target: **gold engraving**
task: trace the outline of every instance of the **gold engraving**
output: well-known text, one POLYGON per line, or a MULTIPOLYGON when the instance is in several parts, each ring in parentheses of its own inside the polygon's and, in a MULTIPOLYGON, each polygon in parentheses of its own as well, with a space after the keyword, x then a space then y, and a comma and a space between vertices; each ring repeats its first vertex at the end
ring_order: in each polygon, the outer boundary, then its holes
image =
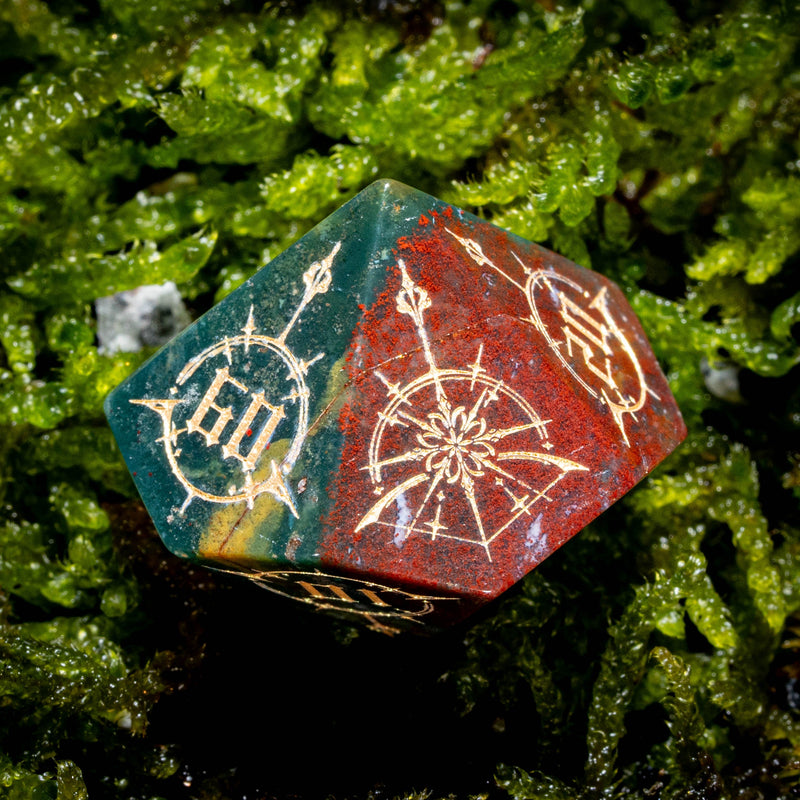
POLYGON ((515 286, 523 292, 526 291, 525 287, 510 276, 499 267, 484 254, 481 246, 476 241, 459 235, 445 227, 446 231, 463 245, 466 251, 468 256, 480 266, 487 265, 504 277, 507 281, 515 286))
POLYGON ((623 417, 628 414, 632 416, 644 406, 649 391, 637 356, 624 333, 609 310, 606 286, 602 287, 593 297, 576 282, 562 275, 542 270, 530 274, 527 291, 534 324, 559 360, 576 381, 593 397, 609 409, 626 445, 630 446, 623 417), (554 338, 552 331, 543 323, 536 301, 539 291, 556 303, 563 323, 560 330, 563 339, 554 338), (620 362, 630 365, 632 371, 620 369, 620 362))
POLYGON ((223 457, 228 458, 233 457, 239 459, 244 466, 245 471, 250 472, 254 469, 265 448, 268 446, 279 423, 286 417, 284 405, 276 406, 271 405, 265 398, 263 391, 251 394, 252 400, 227 443, 222 448, 223 457), (240 445, 247 432, 252 426, 257 415, 261 409, 266 409, 270 412, 268 418, 246 458, 239 451, 240 445))
POLYGON ((163 444, 170 471, 187 492, 179 512, 183 514, 194 499, 225 505, 244 501, 251 510, 256 498, 266 493, 282 504, 296 517, 297 512, 287 478, 299 456, 307 434, 309 393, 305 380, 309 368, 325 354, 319 353, 309 360, 299 359, 286 344, 286 340, 303 311, 316 295, 327 292, 331 282, 333 261, 341 246, 339 241, 324 259, 313 263, 303 275, 304 293, 289 322, 278 337, 258 334, 253 305, 239 335, 226 336, 189 360, 180 372, 170 390, 170 399, 137 399, 129 402, 147 407, 160 416, 163 433, 156 441, 163 444), (277 430, 291 416, 295 421, 295 430, 289 447, 268 462, 264 460, 277 430), (188 463, 189 452, 197 450, 199 436, 205 448, 214 448, 220 462, 238 461, 238 473, 217 469, 205 454, 201 460, 202 468, 188 463), (252 366, 271 360, 275 366, 268 386, 261 385, 252 366), (202 392, 200 399, 192 409, 193 398, 202 392), (185 428, 175 423, 176 418, 185 420, 185 428), (284 393, 278 387, 285 382, 288 386, 284 393), (226 437, 226 432, 233 423, 233 431, 226 437), (222 358, 223 366, 215 366, 222 358))
POLYGON ((366 623, 370 629, 389 635, 398 634, 402 629, 396 626, 402 623, 405 627, 424 624, 424 618, 433 611, 437 603, 459 603, 459 598, 419 594, 369 581, 347 577, 327 575, 319 571, 309 572, 288 570, 253 571, 246 576, 260 586, 274 593, 311 605, 317 610, 331 612, 366 623))
POLYGON ((327 597, 342 600, 350 604, 356 601, 346 593, 345 590, 335 584, 314 584, 304 581, 298 581, 298 585, 302 586, 307 591, 309 598, 323 600, 327 597))
POLYGON ((491 260, 474 240, 460 236, 446 227, 447 232, 463 246, 468 256, 478 264, 488 266, 521 291, 527 299, 531 313, 530 320, 543 336, 561 363, 586 391, 610 411, 625 444, 630 446, 625 426, 625 414, 634 416, 644 405, 648 394, 658 397, 647 385, 636 353, 608 307, 607 287, 602 288, 593 296, 575 281, 554 271, 543 270, 533 271, 512 251, 512 255, 522 268, 526 277, 524 285, 513 278, 491 260), (559 332, 564 339, 556 338, 543 322, 536 298, 539 292, 557 305, 563 324, 559 332), (633 370, 633 377, 621 384, 626 373, 619 367, 620 362, 627 362, 633 370))
POLYGON ((215 402, 219 393, 226 383, 231 384, 243 392, 248 392, 247 387, 229 376, 228 367, 216 370, 216 377, 207 390, 191 419, 187 422, 186 433, 201 432, 205 437, 207 446, 218 443, 220 434, 232 419, 233 413, 230 407, 219 407, 215 402), (202 423, 210 410, 216 411, 218 415, 215 423, 210 431, 203 428, 202 423))
MULTIPOLYGON (((367 470, 379 497, 357 523, 356 532, 373 525, 391 527, 402 542, 413 533, 423 533, 433 541, 444 538, 478 545, 491 562, 490 544, 539 500, 549 500, 546 493, 571 471, 587 471, 585 465, 538 450, 503 449, 507 440, 524 433, 535 436, 547 451, 547 423, 519 393, 490 375, 482 365, 483 343, 479 347, 473 363, 464 368, 440 368, 435 361, 425 326, 424 312, 432 306, 429 294, 413 282, 402 260, 398 260, 403 282, 395 300, 398 313, 411 317, 427 363, 428 371, 401 387, 377 373, 387 390, 388 405, 380 412, 371 438, 367 470), (476 488, 477 482, 490 479, 502 487, 513 504, 498 524, 496 509, 492 509, 490 526, 476 488), (538 490, 501 462, 536 462, 555 468, 551 481, 538 490), (412 446, 385 454, 388 432, 399 425, 411 430, 414 437, 412 446), (441 520, 448 503, 465 503, 466 519, 452 530, 441 520), (407 493, 417 490, 422 496, 413 510, 408 507, 407 493), (489 420, 493 416, 516 422, 494 427, 489 420), (396 521, 386 519, 391 506, 398 507, 396 521), (384 492, 384 479, 400 481, 384 492), (469 396, 469 403, 456 405, 469 396)), ((471 252, 472 257, 486 259, 477 245, 471 252)))

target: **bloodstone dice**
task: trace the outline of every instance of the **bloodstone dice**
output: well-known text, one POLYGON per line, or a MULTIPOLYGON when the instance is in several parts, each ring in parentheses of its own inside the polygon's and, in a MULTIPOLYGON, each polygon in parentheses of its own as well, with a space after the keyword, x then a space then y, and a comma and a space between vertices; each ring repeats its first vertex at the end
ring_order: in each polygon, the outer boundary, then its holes
POLYGON ((107 398, 106 412, 142 497, 167 547, 175 554, 217 569, 241 572, 268 589, 388 632, 436 627, 457 621, 506 590, 644 477, 679 444, 687 431, 640 324, 619 289, 606 278, 436 199, 393 181, 378 181, 360 193, 173 340, 107 398))

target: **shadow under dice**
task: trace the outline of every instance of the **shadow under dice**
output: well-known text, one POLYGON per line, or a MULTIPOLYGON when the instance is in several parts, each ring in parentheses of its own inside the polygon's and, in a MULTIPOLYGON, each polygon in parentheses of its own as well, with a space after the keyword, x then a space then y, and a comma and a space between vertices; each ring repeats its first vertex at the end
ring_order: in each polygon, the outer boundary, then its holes
POLYGON ((242 572, 269 590, 386 632, 429 629, 458 621, 507 589, 639 481, 684 439, 685 426, 639 323, 617 286, 600 276, 431 197, 391 181, 379 181, 363 191, 166 346, 107 399, 107 414, 137 485, 165 543, 173 552, 214 568, 242 572))

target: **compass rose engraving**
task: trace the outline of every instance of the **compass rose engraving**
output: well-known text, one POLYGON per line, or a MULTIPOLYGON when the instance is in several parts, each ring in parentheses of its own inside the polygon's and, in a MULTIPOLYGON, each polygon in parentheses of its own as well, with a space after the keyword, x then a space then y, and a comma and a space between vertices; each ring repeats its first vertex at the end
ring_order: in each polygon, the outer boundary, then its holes
POLYGON ((553 448, 547 430, 548 420, 543 420, 525 398, 502 381, 491 376, 481 364, 484 344, 480 343, 473 363, 460 368, 443 368, 436 364, 425 325, 425 311, 431 307, 431 296, 412 280, 402 259, 398 261, 403 283, 396 297, 397 312, 412 318, 428 370, 401 387, 375 372, 387 389, 388 404, 380 414, 370 441, 368 464, 362 468, 368 471, 378 498, 356 525, 356 532, 373 525, 392 529, 396 545, 413 534, 468 543, 480 547, 491 562, 491 544, 509 530, 528 530, 536 521, 530 510, 538 501, 550 502, 547 493, 570 472, 588 470, 584 465, 550 453, 553 448))
POLYGON ((313 263, 303 275, 304 295, 283 331, 276 337, 258 333, 253 305, 238 335, 226 336, 189 360, 178 374, 167 398, 129 400, 131 404, 145 406, 160 416, 163 434, 155 441, 163 444, 170 470, 187 493, 178 513, 183 514, 194 499, 217 504, 245 503, 252 509, 256 498, 265 493, 284 505, 296 518, 297 512, 287 478, 300 454, 308 429, 309 392, 305 379, 311 366, 325 355, 321 351, 307 361, 296 356, 285 342, 303 311, 316 295, 327 293, 332 279, 331 267, 340 247, 339 241, 323 260, 313 263))

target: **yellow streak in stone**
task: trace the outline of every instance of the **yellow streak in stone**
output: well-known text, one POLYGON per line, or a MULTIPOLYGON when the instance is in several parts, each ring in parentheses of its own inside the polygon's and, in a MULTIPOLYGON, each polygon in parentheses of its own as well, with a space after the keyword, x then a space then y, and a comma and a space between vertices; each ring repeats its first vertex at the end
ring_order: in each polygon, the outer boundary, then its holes
MULTIPOLYGON (((208 558, 223 556, 244 565, 251 560, 256 564, 259 557, 272 556, 271 546, 273 536, 281 527, 284 517, 285 504, 268 492, 256 497, 252 509, 247 510, 239 504, 224 504, 210 516, 207 529, 201 537, 197 555, 208 558)), ((281 462, 290 445, 290 439, 280 439, 270 443, 270 461, 262 464, 253 472, 254 484, 258 485, 269 479, 273 464, 281 462)))

